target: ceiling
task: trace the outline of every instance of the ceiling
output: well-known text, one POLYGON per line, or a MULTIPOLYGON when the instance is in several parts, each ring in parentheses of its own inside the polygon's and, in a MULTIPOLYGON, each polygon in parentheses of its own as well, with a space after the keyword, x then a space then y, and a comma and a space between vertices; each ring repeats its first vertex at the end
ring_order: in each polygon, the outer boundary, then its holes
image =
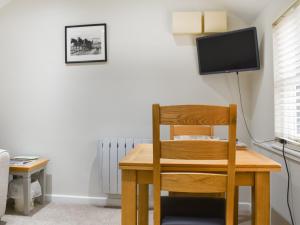
MULTIPOLYGON (((226 9, 230 11, 240 18, 249 23, 253 22, 259 13, 271 0, 215 0, 226 9)), ((12 0, 0 0, 0 8, 2 7, 11 1, 12 0)), ((210 1, 212 0, 208 0, 206 1, 210 1)))
POLYGON ((272 1, 273 0, 219 0, 220 4, 223 4, 224 7, 246 22, 250 23, 254 21, 261 11, 265 8, 268 3, 272 1))

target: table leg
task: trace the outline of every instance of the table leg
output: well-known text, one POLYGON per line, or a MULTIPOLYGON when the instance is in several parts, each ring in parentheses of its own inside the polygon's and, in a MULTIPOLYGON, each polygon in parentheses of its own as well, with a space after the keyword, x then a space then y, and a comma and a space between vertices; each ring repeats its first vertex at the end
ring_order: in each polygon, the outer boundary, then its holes
POLYGON ((138 219, 138 225, 148 225, 149 215, 148 216, 149 210, 149 188, 148 184, 139 184, 139 202, 138 219))
POLYGON ((255 204, 254 219, 254 224, 257 225, 270 225, 270 173, 268 172, 257 172, 255 175, 255 183, 254 200, 255 204))
POLYGON ((255 225, 255 203, 256 205, 255 200, 255 186, 252 186, 251 189, 251 200, 252 198, 251 205, 252 209, 251 210, 252 213, 251 222, 252 225, 255 225))
POLYGON ((31 194, 31 175, 27 173, 23 175, 23 194, 24 208, 24 212, 23 210, 24 215, 28 216, 30 212, 31 194))
POLYGON ((234 213, 234 225, 238 225, 238 217, 239 201, 239 186, 236 186, 235 189, 235 201, 234 208, 235 206, 234 213))
POLYGON ((40 204, 44 204, 45 203, 46 189, 46 174, 45 169, 42 169, 40 172, 39 177, 38 179, 41 186, 42 194, 39 198, 38 201, 39 199, 40 204))
POLYGON ((136 225, 137 223, 137 182, 136 171, 134 170, 122 170, 122 219, 122 225, 136 225))

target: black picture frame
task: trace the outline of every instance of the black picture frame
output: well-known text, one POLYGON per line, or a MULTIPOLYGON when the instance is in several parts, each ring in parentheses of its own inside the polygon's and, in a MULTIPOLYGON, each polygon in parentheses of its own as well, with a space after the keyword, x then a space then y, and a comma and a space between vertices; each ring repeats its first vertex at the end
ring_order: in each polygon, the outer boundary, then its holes
POLYGON ((100 23, 98 24, 91 24, 77 25, 65 26, 65 64, 82 63, 88 63, 107 62, 107 27, 106 23, 100 23), (90 38, 86 38, 84 33, 84 29, 89 31, 90 36, 94 27, 95 29, 95 37, 93 37, 91 41, 90 38), (72 36, 72 29, 78 33, 82 32, 81 33, 82 37, 78 35, 75 37, 72 36), (99 39, 98 45, 95 50, 93 46, 93 41, 99 39), (73 51, 74 45, 72 45, 71 41, 76 41, 80 43, 75 44, 77 51, 73 51), (100 37, 99 29, 103 29, 103 33, 100 37), (83 44, 84 42, 90 44, 83 44), (80 28, 83 28, 81 32, 80 28), (95 53, 98 51, 101 53, 95 53), (82 46, 79 45, 81 42, 82 46))

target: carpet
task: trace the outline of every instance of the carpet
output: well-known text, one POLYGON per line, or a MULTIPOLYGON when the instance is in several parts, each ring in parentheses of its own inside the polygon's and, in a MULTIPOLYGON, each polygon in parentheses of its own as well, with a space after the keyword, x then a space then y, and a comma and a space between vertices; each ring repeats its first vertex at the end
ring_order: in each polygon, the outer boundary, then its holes
MULTIPOLYGON (((17 214, 12 210, 8 210, 6 215, 2 219, 0 225, 121 225, 121 209, 99 207, 90 205, 50 203, 42 207, 38 207, 32 212, 30 216, 24 216, 17 214)), ((245 217, 240 218, 242 223, 239 225, 250 225, 249 216, 247 218, 245 217)), ((152 211, 150 211, 149 219, 153 216, 152 211)), ((151 219, 149 225, 152 225, 151 219)))

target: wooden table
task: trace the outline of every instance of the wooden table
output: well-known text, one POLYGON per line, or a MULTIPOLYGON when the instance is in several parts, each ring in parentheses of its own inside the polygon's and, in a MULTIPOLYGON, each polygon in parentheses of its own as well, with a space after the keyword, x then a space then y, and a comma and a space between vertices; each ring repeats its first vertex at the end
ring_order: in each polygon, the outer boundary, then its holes
POLYGON ((24 215, 29 215, 30 211, 30 207, 31 189, 31 175, 38 173, 39 173, 39 175, 38 179, 41 186, 42 191, 42 195, 39 199, 40 204, 44 204, 45 200, 46 181, 45 177, 46 173, 45 174, 46 167, 49 161, 50 160, 44 159, 39 159, 24 165, 10 165, 10 175, 12 175, 21 176, 23 180, 23 184, 24 206, 24 215))
MULTIPOLYGON (((153 184, 153 155, 152 144, 141 144, 129 152, 129 154, 120 161, 119 165, 122 172, 122 225, 137 225, 148 225, 148 205, 149 195, 148 197, 149 184, 153 184), (137 222, 137 200, 139 206, 137 222), (137 198, 137 185, 139 189, 139 197, 137 198)), ((280 164, 256 152, 249 150, 237 150, 236 159, 236 186, 252 186, 252 211, 253 225, 270 225, 270 172, 278 172, 282 169, 280 164)), ((175 171, 180 167, 181 171, 202 172, 208 171, 219 172, 226 171, 226 161, 217 161, 209 160, 205 161, 189 160, 174 160, 166 159, 162 161, 162 170, 175 171)))

